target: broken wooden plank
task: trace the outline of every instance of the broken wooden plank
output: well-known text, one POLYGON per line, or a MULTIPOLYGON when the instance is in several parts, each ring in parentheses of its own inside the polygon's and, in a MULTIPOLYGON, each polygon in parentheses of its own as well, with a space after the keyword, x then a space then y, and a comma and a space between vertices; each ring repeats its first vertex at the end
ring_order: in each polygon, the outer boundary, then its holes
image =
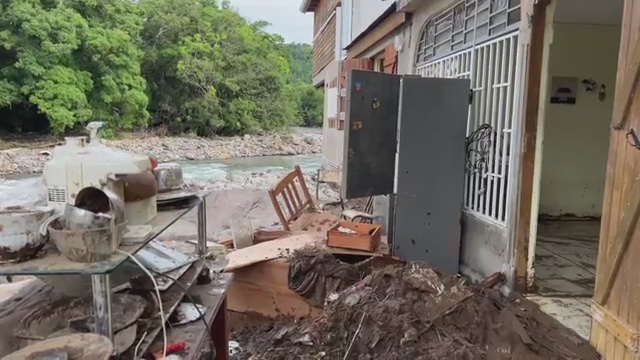
POLYGON ((282 238, 292 235, 292 232, 284 230, 271 230, 259 229, 253 233, 253 240, 254 244, 265 242, 282 238))
POLYGON ((266 261, 289 256, 294 251, 313 244, 321 244, 323 237, 316 233, 306 233, 304 234, 294 235, 284 238, 258 244, 242 249, 237 250, 228 254, 229 263, 224 271, 233 271, 247 266, 266 261))
POLYGON ((341 218, 327 212, 314 212, 306 212, 300 215, 301 216, 290 224, 290 230, 294 231, 301 231, 316 232, 324 234, 338 224, 341 218))
POLYGON ((289 264, 286 259, 274 259, 249 266, 234 271, 234 278, 228 292, 228 310, 243 313, 256 313, 267 317, 292 316, 298 318, 319 316, 323 310, 315 307, 308 303, 299 295, 289 289, 288 280, 288 272, 289 264))

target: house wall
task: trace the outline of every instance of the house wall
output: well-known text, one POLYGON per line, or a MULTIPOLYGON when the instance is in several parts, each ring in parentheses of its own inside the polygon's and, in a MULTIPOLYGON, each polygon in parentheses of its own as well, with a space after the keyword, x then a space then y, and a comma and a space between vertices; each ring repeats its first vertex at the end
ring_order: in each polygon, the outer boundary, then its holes
POLYGON ((339 4, 339 0, 321 0, 314 12, 314 27, 312 72, 314 77, 313 80, 315 85, 321 84, 324 78, 320 73, 331 62, 335 60, 336 56, 336 38, 340 33, 338 26, 339 16, 336 15, 336 9, 339 4))
MULTIPOLYGON (((464 210, 461 216, 462 229, 461 250, 461 262, 460 266, 461 272, 475 280, 481 279, 496 272, 502 272, 508 275, 508 284, 513 284, 513 273, 511 265, 513 261, 511 248, 509 242, 510 237, 506 226, 464 210)), ((412 18, 411 25, 404 29, 400 39, 399 64, 398 69, 401 74, 415 74, 415 60, 420 33, 425 23, 429 20, 457 2, 454 0, 418 1, 413 0, 407 8, 412 10, 412 18)))
POLYGON ((334 127, 330 127, 330 120, 336 122, 338 115, 338 94, 337 81, 339 74, 339 62, 334 60, 329 62, 319 75, 324 83, 324 110, 323 133, 323 167, 329 169, 338 169, 342 165, 343 132, 334 127))
POLYGON ((613 105, 620 33, 620 26, 555 23, 553 27, 553 42, 551 46, 548 73, 549 93, 553 77, 577 77, 579 83, 585 79, 591 79, 606 86, 606 98, 603 102, 598 99, 598 91, 587 92, 584 85, 578 84, 577 101, 575 105, 559 104, 551 104, 547 95, 545 101, 543 146, 539 210, 540 214, 556 215, 569 214, 581 216, 600 216, 601 212, 609 138, 609 130, 613 105))
POLYGON ((335 60, 336 54, 335 55, 336 33, 336 17, 334 14, 319 34, 317 34, 313 42, 313 59, 312 70, 314 77, 318 75, 331 61, 335 60))
POLYGON ((372 24, 390 5, 392 1, 374 0, 352 0, 352 6, 353 4, 351 39, 354 39, 358 36, 372 24))
MULTIPOLYGON (((344 152, 344 131, 340 129, 332 119, 339 122, 339 111, 334 111, 334 102, 338 95, 338 89, 333 87, 331 80, 336 78, 339 74, 340 62, 331 62, 315 77, 314 82, 319 83, 325 80, 325 120, 323 128, 323 168, 337 169, 342 167, 344 152)), ((390 6, 389 2, 378 1, 344 0, 338 10, 338 16, 336 16, 339 41, 337 41, 337 51, 346 46, 366 29, 390 6)), ((369 58, 384 52, 385 47, 393 42, 393 35, 398 31, 397 29, 353 58, 369 58)), ((337 58, 344 61, 343 54, 338 54, 337 58)), ((358 42, 359 46, 364 43, 358 42)), ((380 27, 375 29, 380 31, 380 27)))
POLYGON ((329 126, 329 119, 337 120, 338 112, 338 94, 337 81, 332 81, 338 78, 339 74, 339 65, 337 61, 333 61, 323 70, 323 75, 326 79, 324 93, 324 118, 322 136, 323 140, 322 145, 322 164, 325 169, 340 169, 342 162, 344 143, 344 131, 329 126))

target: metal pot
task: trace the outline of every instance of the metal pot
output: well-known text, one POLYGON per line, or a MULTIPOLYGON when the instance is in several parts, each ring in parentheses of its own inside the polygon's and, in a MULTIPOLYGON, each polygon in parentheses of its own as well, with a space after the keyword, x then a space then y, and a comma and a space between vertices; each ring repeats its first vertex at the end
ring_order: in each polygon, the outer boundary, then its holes
POLYGON ((157 194, 158 190, 158 186, 154 175, 151 171, 147 171, 136 174, 130 174, 118 175, 118 179, 122 181, 124 186, 124 202, 126 203, 135 202, 151 198, 157 194))
MULTIPOLYGON (((94 214, 107 214, 112 216, 117 224, 118 224, 126 220, 126 211, 124 201, 114 192, 108 188, 99 189, 95 187, 86 187, 81 190, 76 197, 75 204, 75 208, 85 210, 94 214)), ((66 215, 70 213, 65 210, 66 215)), ((77 213, 74 215, 81 215, 77 213)))
POLYGON ((47 240, 47 236, 42 236, 39 230, 42 223, 50 217, 53 213, 53 209, 48 207, 7 207, 0 210, 0 261, 10 261, 17 262, 26 260, 35 256, 47 240))
POLYGON ((49 237, 63 255, 73 262, 89 263, 103 261, 109 259, 116 250, 120 246, 124 232, 127 226, 127 221, 118 224, 114 224, 114 230, 110 227, 81 230, 67 230, 63 219, 59 218, 54 220, 47 226, 47 230, 49 237))

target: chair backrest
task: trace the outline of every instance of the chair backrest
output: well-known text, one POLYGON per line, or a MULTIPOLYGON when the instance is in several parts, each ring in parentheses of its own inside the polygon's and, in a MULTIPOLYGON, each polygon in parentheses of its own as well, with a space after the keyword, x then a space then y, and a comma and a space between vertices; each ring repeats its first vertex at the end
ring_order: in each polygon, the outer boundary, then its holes
POLYGON ((269 194, 273 205, 282 225, 285 230, 290 230, 290 224, 294 221, 299 218, 301 214, 310 209, 316 208, 310 194, 302 172, 300 167, 296 165, 294 170, 281 179, 273 189, 269 190, 269 194))
POLYGON ((341 183, 342 179, 340 170, 330 170, 320 168, 317 172, 317 179, 315 193, 317 200, 320 200, 319 195, 320 184, 331 184, 339 186, 341 183))
POLYGON ((335 170, 319 169, 318 172, 318 182, 321 183, 336 184, 340 185, 342 180, 341 174, 341 170, 335 170))

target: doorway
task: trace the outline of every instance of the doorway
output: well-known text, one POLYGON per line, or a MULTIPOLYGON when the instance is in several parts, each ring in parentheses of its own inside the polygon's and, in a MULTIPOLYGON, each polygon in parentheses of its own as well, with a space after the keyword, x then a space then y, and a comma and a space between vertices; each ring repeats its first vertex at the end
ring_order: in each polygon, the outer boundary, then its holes
POLYGON ((548 8, 548 21, 545 31, 545 48, 538 122, 529 248, 528 281, 529 298, 540 305, 542 310, 553 316, 585 338, 589 338, 591 325, 590 306, 594 290, 601 216, 618 59, 623 6, 623 0, 600 1, 596 0, 555 0, 548 8))

